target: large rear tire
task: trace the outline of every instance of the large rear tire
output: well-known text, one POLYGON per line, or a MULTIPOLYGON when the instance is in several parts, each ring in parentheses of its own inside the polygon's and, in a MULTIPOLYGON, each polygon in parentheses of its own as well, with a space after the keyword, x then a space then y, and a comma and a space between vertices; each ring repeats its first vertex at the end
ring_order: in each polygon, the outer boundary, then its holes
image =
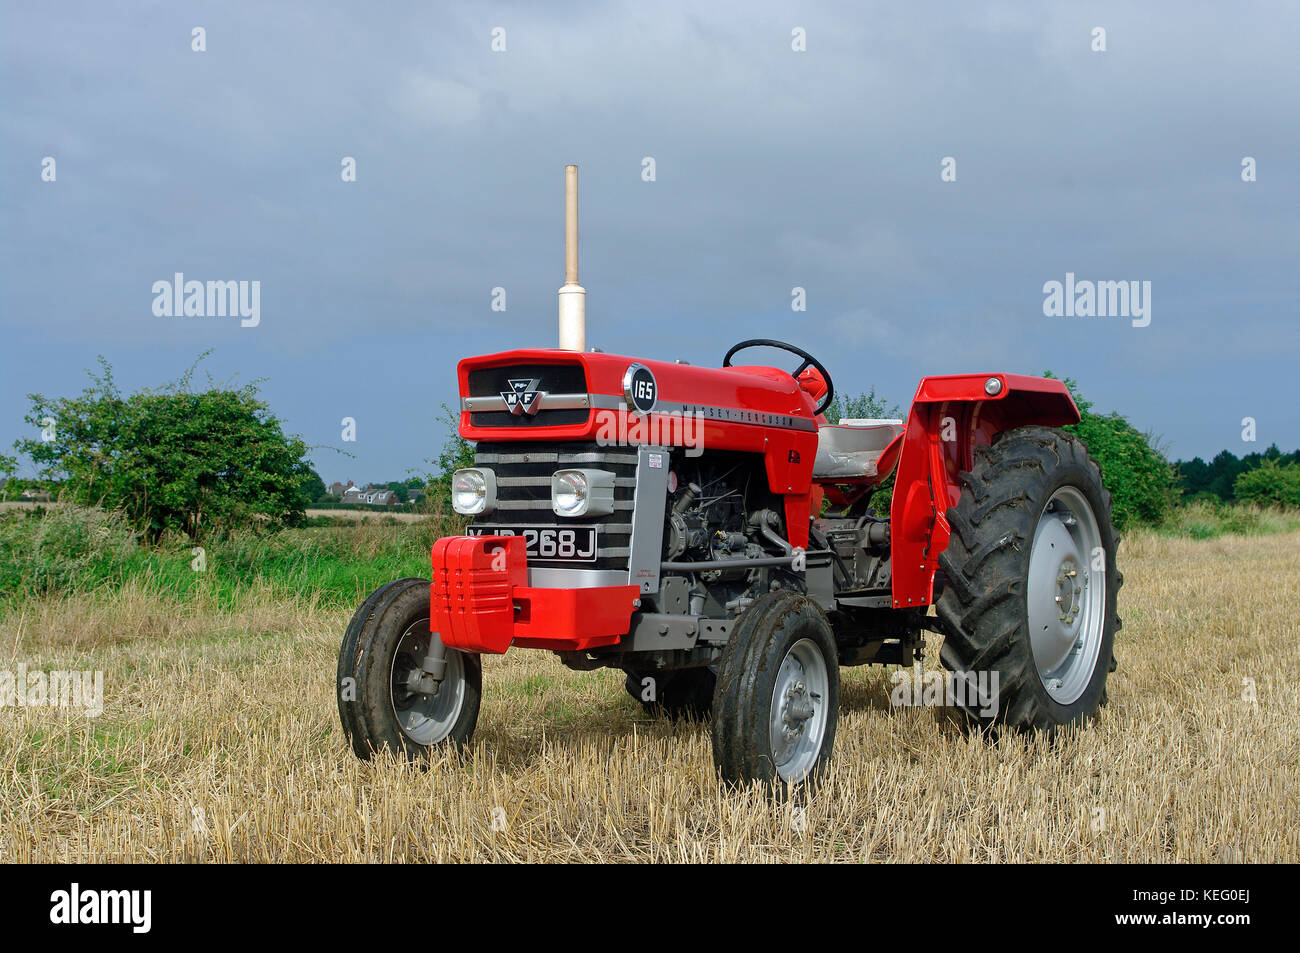
POLYGON ((720 661, 712 717, 712 747, 719 778, 732 785, 760 781, 782 794, 800 782, 815 782, 823 775, 830 760, 838 717, 839 677, 836 645, 830 624, 818 606, 797 592, 781 590, 765 595, 748 607, 735 627, 720 661))
POLYGON ((1092 720, 1105 702, 1107 673, 1113 668, 1113 639, 1121 623, 1116 611, 1116 596, 1123 579, 1116 567, 1117 536, 1111 522, 1111 498, 1102 483, 1100 469, 1077 437, 1052 428, 1029 426, 1002 433, 992 446, 976 448, 972 470, 959 475, 964 490, 958 504, 946 512, 953 536, 939 560, 947 581, 935 607, 946 636, 939 657, 946 668, 966 676, 970 685, 983 684, 993 689, 991 700, 974 691, 956 691, 956 703, 978 722, 1047 731, 1092 720))
POLYGON ((389 751, 414 760, 428 757, 438 748, 467 746, 476 725, 481 695, 481 662, 477 655, 446 649, 446 668, 435 695, 412 690, 431 640, 440 636, 430 631, 429 580, 407 578, 388 584, 371 595, 354 614, 340 650, 337 687, 340 718, 346 737, 357 756, 367 760, 377 751, 389 751))

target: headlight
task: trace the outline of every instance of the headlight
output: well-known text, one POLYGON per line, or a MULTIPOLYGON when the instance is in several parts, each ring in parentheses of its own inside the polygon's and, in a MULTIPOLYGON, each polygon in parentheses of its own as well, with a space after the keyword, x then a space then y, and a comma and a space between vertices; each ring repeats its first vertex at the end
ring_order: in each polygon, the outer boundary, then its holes
POLYGON ((492 470, 476 468, 456 470, 452 477, 452 504, 456 512, 465 515, 474 515, 491 511, 495 505, 496 499, 495 475, 492 470))
POLYGON ((566 517, 607 515, 613 512, 614 474, 607 471, 587 469, 574 469, 556 471, 552 478, 552 501, 554 513, 566 517))

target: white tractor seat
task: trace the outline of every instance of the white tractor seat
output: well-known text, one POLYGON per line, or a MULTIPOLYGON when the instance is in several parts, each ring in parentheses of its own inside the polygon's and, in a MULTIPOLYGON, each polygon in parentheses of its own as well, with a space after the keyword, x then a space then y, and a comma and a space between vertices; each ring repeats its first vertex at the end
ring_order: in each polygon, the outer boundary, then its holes
POLYGON ((842 419, 839 424, 823 426, 818 429, 818 446, 813 471, 813 479, 857 478, 877 476, 877 464, 883 452, 905 428, 899 419, 842 419))

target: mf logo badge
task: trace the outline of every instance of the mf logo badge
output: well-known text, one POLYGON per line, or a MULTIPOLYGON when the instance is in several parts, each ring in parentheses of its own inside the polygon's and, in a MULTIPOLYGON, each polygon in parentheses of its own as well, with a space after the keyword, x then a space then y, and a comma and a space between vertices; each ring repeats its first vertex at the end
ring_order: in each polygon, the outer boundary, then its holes
POLYGON ((501 392, 507 408, 513 414, 518 415, 522 414, 535 415, 540 408, 542 392, 538 389, 541 382, 537 379, 508 379, 510 390, 501 392))

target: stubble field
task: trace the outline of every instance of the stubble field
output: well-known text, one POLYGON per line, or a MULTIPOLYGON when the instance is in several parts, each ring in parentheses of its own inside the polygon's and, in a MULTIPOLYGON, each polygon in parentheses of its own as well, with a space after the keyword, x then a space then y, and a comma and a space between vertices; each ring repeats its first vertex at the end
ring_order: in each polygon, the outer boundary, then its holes
MULTIPOLYGON (((827 784, 784 804, 718 786, 706 727, 650 720, 624 692, 620 672, 571 673, 552 656, 520 649, 485 663, 483 712, 466 759, 443 757, 423 771, 389 759, 363 764, 350 754, 338 725, 333 689, 337 647, 351 611, 307 589, 298 594, 250 583, 232 596, 213 587, 174 593, 137 576, 116 587, 27 600, 0 619, 0 669, 104 671, 104 713, 44 708, 0 707, 0 861, 206 861, 212 862, 465 861, 1036 861, 1271 862, 1300 860, 1300 690, 1296 608, 1300 603, 1300 532, 1194 541, 1139 532, 1127 536, 1121 549, 1123 619, 1108 706, 1095 727, 1054 741, 1014 734, 995 739, 965 734, 955 720, 929 709, 891 709, 889 668, 846 669, 834 762, 827 784)), ((926 665, 937 666, 938 636, 929 636, 926 665)))

